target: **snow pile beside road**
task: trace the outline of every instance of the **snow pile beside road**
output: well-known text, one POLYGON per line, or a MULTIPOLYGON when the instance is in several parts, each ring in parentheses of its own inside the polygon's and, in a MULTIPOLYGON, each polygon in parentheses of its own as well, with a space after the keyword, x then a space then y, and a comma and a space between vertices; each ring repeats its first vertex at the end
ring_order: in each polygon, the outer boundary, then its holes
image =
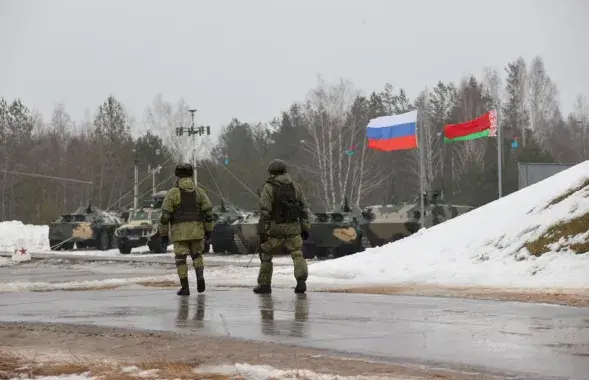
MULTIPOLYGON (((540 182, 465 214, 402 240, 347 257, 309 265, 309 276, 338 279, 347 279, 349 285, 389 285, 406 283, 423 284, 534 288, 576 288, 589 286, 589 176, 589 160, 540 182)), ((275 269, 275 277, 292 276, 287 269, 275 269)))
POLYGON ((356 376, 342 376, 334 374, 317 373, 311 370, 303 369, 298 369, 282 370, 266 365, 253 365, 245 363, 237 363, 232 365, 208 366, 204 366, 196 369, 197 372, 205 374, 219 374, 236 375, 245 380, 282 379, 303 379, 338 380, 405 380, 418 379, 414 377, 380 376, 366 376, 362 375, 356 376))
POLYGON ((45 225, 34 225, 24 224, 19 221, 7 221, 3 222, 0 222, 0 251, 11 252, 16 248, 20 248, 24 247, 32 251, 45 250, 49 249, 48 235, 49 227, 45 225))

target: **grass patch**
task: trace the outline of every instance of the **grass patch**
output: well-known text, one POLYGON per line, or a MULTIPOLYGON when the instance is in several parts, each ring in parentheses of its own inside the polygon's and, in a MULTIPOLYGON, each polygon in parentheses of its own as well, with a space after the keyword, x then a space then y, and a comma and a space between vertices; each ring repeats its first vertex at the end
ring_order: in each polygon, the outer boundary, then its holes
POLYGON ((570 189, 564 193, 553 199, 547 206, 548 207, 552 205, 555 205, 561 202, 576 192, 581 190, 587 187, 589 187, 589 179, 587 179, 580 185, 574 188, 570 189))
MULTIPOLYGON (((535 256, 538 257, 545 253, 550 251, 549 245, 557 242, 562 238, 572 237, 589 231, 589 213, 586 214, 565 222, 553 226, 542 236, 532 242, 528 242, 525 246, 530 253, 535 256)), ((578 254, 589 252, 589 241, 584 241, 586 242, 570 244, 568 248, 578 254)))
POLYGON ((226 380, 232 377, 224 374, 201 374, 194 371, 198 363, 172 362, 164 360, 156 360, 151 362, 131 363, 122 363, 94 361, 82 359, 64 362, 41 362, 33 359, 29 360, 22 357, 0 350, 0 379, 5 380, 24 376, 28 378, 84 374, 102 380, 176 379, 181 380, 226 380))

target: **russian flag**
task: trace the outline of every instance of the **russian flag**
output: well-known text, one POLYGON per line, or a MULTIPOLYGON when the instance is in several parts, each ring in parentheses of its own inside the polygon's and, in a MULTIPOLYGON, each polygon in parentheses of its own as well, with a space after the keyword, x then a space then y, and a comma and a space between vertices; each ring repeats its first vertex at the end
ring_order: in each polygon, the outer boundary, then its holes
POLYGON ((413 149, 418 147, 418 143, 416 131, 417 129, 417 109, 406 113, 380 117, 370 120, 367 126, 368 147, 375 150, 386 151, 413 149))

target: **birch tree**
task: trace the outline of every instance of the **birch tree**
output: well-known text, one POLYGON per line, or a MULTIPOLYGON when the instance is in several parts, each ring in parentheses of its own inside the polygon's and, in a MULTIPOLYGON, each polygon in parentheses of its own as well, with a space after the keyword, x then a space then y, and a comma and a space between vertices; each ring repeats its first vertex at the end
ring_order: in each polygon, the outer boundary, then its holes
POLYGON ((542 57, 535 57, 531 64, 527 79, 527 88, 528 92, 527 96, 529 113, 530 115, 531 129, 535 131, 536 137, 543 141, 547 139, 551 121, 559 106, 558 95, 558 91, 556 86, 546 72, 542 57))

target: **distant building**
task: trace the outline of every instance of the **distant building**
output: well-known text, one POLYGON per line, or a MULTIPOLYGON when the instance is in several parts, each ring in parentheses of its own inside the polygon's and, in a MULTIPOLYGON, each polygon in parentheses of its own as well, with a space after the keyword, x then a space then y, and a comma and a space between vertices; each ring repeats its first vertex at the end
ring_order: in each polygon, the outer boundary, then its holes
POLYGON ((575 164, 549 163, 524 163, 520 162, 518 165, 518 190, 539 182, 549 177, 577 165, 575 164))

